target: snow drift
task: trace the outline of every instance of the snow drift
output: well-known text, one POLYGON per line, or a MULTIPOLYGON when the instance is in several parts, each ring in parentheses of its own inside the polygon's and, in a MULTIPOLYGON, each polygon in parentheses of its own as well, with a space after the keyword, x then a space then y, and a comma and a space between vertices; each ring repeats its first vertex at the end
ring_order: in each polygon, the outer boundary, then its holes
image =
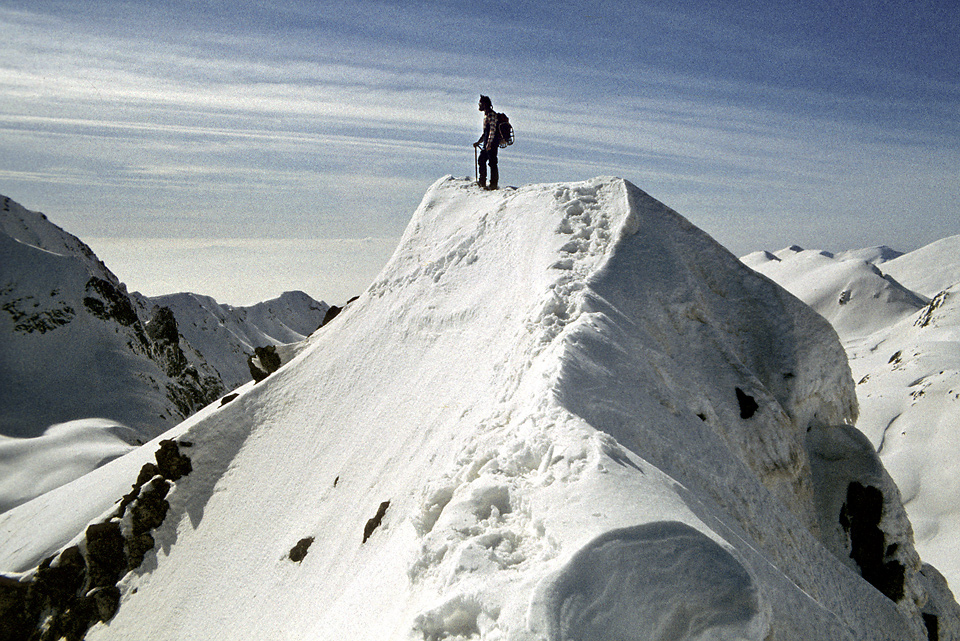
POLYGON ((88 639, 159 638, 592 640, 629 639, 897 639, 957 638, 957 606, 934 569, 920 564, 898 493, 869 445, 851 426, 858 410, 849 368, 835 332, 825 320, 771 281, 757 275, 683 218, 622 179, 606 179, 485 192, 467 181, 447 177, 428 190, 391 261, 365 294, 315 335, 298 357, 260 384, 247 384, 233 402, 208 407, 159 439, 77 480, 0 516, 0 605, 44 594, 44 609, 7 609, 22 630, 41 623, 49 630, 87 630, 88 639))

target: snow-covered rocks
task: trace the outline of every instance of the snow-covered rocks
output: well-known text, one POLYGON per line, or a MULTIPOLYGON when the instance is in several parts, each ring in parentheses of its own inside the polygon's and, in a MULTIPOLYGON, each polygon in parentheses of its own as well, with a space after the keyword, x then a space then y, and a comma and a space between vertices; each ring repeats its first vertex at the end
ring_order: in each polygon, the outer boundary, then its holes
MULTIPOLYGON (((326 303, 319 302, 302 292, 285 292, 278 298, 246 307, 237 307, 219 303, 211 297, 188 293, 151 297, 149 302, 171 310, 177 320, 180 333, 204 358, 207 363, 217 371, 226 390, 232 390, 252 380, 247 359, 253 355, 258 347, 278 347, 298 344, 320 326, 329 307, 326 303)), ((290 360, 296 351, 291 348, 283 348, 285 360, 290 360)))
MULTIPOLYGON (((95 623, 85 638, 306 638, 539 641, 634 639, 926 639, 934 625, 943 639, 956 633, 956 605, 943 585, 923 573, 894 490, 871 459, 837 472, 834 460, 867 456, 844 436, 858 415, 853 380, 836 333, 825 320, 769 280, 758 276, 682 217, 627 182, 613 178, 485 192, 467 180, 447 177, 430 188, 390 262, 366 293, 307 341, 307 347, 285 367, 221 407, 208 407, 162 437, 188 444, 192 471, 169 486, 164 521, 149 531, 156 547, 116 583, 120 607, 106 623, 95 623), (899 563, 903 574, 889 586, 868 583, 872 567, 849 553, 880 537, 880 563, 899 563), (853 512, 856 487, 882 500, 879 519, 853 512)), ((122 496, 160 443, 155 442, 0 516, 0 567, 22 584, 37 580, 37 564, 58 567, 73 544, 82 552, 89 522, 114 523, 112 502, 122 496), (70 521, 63 516, 80 496, 94 517, 70 521)))

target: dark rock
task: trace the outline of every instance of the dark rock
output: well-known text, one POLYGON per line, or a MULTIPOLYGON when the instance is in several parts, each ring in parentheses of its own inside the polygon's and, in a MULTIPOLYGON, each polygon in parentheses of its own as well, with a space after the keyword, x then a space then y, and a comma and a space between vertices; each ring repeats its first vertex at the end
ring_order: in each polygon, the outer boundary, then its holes
POLYGON ((38 567, 35 579, 35 589, 47 599, 55 603, 66 602, 80 590, 86 578, 86 562, 77 546, 71 546, 63 551, 56 559, 57 565, 51 565, 52 559, 48 559, 38 567))
POLYGON ((250 374, 255 383, 258 383, 267 378, 269 374, 257 366, 252 356, 248 356, 247 362, 250 374))
POLYGON ((189 457, 180 453, 178 445, 176 441, 167 439, 160 442, 160 446, 155 455, 159 471, 162 476, 168 480, 175 481, 192 472, 192 465, 189 457))
POLYGON ((108 281, 95 277, 91 277, 86 284, 86 291, 88 295, 83 300, 84 304, 92 314, 104 320, 114 320, 125 326, 133 326, 139 324, 139 319, 128 297, 108 281))
POLYGON ((162 524, 169 508, 169 503, 164 499, 170 488, 170 482, 162 478, 155 478, 143 487, 137 499, 130 507, 132 531, 133 535, 136 536, 158 527, 162 524))
POLYGON ((255 353, 265 371, 272 373, 279 369, 281 365, 281 360, 276 350, 276 346, 259 347, 255 347, 255 353))
POLYGON ((276 347, 271 345, 264 347, 255 347, 255 357, 248 357, 248 366, 254 381, 258 383, 279 369, 281 365, 281 360, 276 350, 276 347))
POLYGON ((938 619, 937 615, 929 613, 922 613, 922 618, 926 628, 927 632, 928 641, 939 641, 938 619))
POLYGON ((351 303, 358 299, 358 296, 354 296, 348 300, 343 307, 336 306, 334 305, 330 306, 324 316, 318 329, 323 327, 334 319, 351 303))
POLYGON ((39 615, 39 608, 34 605, 34 600, 29 598, 29 594, 32 590, 32 584, 28 582, 22 582, 6 576, 0 575, 0 641, 17 641, 29 639, 39 615))
POLYGON ((290 560, 297 563, 302 562, 306 555, 309 548, 314 541, 314 537, 307 537, 302 539, 290 550, 289 555, 290 560))
POLYGON ((380 504, 378 511, 375 516, 368 520, 364 529, 363 544, 367 541, 377 527, 379 527, 386 512, 390 504, 390 501, 385 501, 380 504))
POLYGON ((35 311, 36 304, 34 297, 29 296, 5 302, 0 308, 9 314, 14 322, 14 333, 32 333, 36 332, 42 334, 55 329, 60 326, 70 323, 76 315, 73 308, 61 302, 58 308, 35 311))
POLYGON ((97 613, 98 617, 101 622, 106 622, 113 618, 119 608, 121 594, 119 589, 115 586, 97 587, 87 595, 92 601, 97 613))
POLYGON ((141 565, 147 553, 152 550, 155 544, 155 538, 148 532, 143 532, 131 536, 125 540, 125 549, 127 556, 127 569, 131 570, 135 569, 141 565))
POLYGON ((147 463, 142 466, 131 492, 124 496, 113 518, 88 526, 84 534, 86 558, 77 545, 41 562, 32 578, 21 583, 0 575, 0 641, 39 641, 54 640, 81 641, 92 625, 112 619, 120 605, 121 594, 117 584, 125 573, 140 566, 145 556, 156 545, 151 531, 162 524, 170 507, 166 497, 174 481, 193 471, 190 459, 180 453, 178 444, 172 440, 164 440, 156 453, 157 464, 147 463), (119 520, 129 513, 130 533, 125 537, 119 520))
POLYGON ((64 638, 68 641, 82 641, 85 634, 98 617, 93 599, 84 596, 76 597, 66 604, 56 617, 52 621, 47 634, 40 638, 60 639, 64 638))
POLYGON ((152 316, 146 325, 146 331, 148 336, 156 342, 167 343, 173 345, 178 345, 180 336, 175 316, 172 310, 167 307, 158 306, 154 310, 152 316))
POLYGON ((882 519, 884 498, 882 492, 876 487, 863 485, 857 482, 853 482, 848 486, 846 503, 841 508, 839 520, 841 525, 850 537, 851 550, 850 555, 860 568, 862 577, 895 603, 904 597, 905 568, 899 561, 888 556, 888 552, 895 553, 898 547, 892 545, 888 547, 885 542, 885 533, 878 527, 882 519))
POLYGON ((323 318, 319 327, 323 327, 339 315, 343 308, 335 305, 331 305, 328 309, 323 318))
POLYGON ((747 394, 740 388, 736 386, 735 390, 740 409, 740 415, 742 419, 749 419, 755 414, 759 407, 755 399, 751 396, 747 394))
POLYGON ((239 395, 238 393, 233 393, 225 396, 221 399, 221 407, 232 401, 236 399, 239 395))
POLYGON ((153 478, 161 475, 158 466, 149 462, 142 466, 137 479, 133 486, 131 491, 121 499, 119 507, 116 516, 121 517, 125 512, 128 506, 139 497, 141 488, 153 478))
POLYGON ((94 587, 115 585, 127 568, 127 562, 124 551, 124 539, 121 533, 119 522, 113 520, 88 526, 85 535, 86 540, 88 575, 90 585, 94 587))

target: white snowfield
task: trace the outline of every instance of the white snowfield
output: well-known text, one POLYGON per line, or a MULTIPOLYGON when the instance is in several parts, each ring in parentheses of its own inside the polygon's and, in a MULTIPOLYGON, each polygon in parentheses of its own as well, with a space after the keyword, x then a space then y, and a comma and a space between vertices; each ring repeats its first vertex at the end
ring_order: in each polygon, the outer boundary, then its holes
MULTIPOLYGON (((898 493, 867 440, 851 427, 857 416, 857 398, 843 348, 828 322, 768 279, 760 277, 683 218, 624 180, 612 178, 484 192, 465 179, 446 177, 428 190, 393 258, 364 295, 313 336, 297 358, 225 406, 209 406, 160 438, 177 440, 193 468, 166 493, 169 509, 142 564, 119 580, 119 610, 89 630, 86 639, 283 639, 551 641, 706 640, 888 640, 958 638, 958 607, 935 570, 921 565, 898 493), (878 539, 881 564, 862 571, 850 552, 878 539), (886 596, 860 575, 897 567, 886 596), (859 491, 877 499, 874 520, 849 498, 859 491)), ((158 440, 0 516, 0 570, 31 582, 41 560, 73 542, 87 555, 86 524, 106 520, 160 444, 158 440)))
POLYGON ((901 491, 922 557, 940 569, 954 587, 960 585, 960 236, 952 236, 901 256, 881 248, 836 254, 794 247, 773 253, 759 252, 743 257, 742 261, 784 286, 832 322, 844 343, 854 377, 861 411, 856 427, 868 436, 901 491))

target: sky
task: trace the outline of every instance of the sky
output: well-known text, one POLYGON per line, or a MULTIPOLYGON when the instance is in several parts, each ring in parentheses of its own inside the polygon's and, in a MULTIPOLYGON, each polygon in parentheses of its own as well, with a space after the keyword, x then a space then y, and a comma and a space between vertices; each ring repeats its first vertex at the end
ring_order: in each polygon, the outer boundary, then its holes
POLYGON ((517 143, 500 152, 501 186, 579 180, 607 174, 624 177, 683 215, 737 255, 795 244, 834 251, 885 244, 904 252, 960 232, 960 9, 955 0, 744 1, 524 1, 323 2, 289 1, 0 0, 0 192, 83 239, 129 287, 151 295, 188 289, 231 304, 250 304, 296 288, 335 305, 360 292, 384 264, 428 186, 443 175, 471 176, 482 119, 476 101, 482 92, 511 117, 517 143))

